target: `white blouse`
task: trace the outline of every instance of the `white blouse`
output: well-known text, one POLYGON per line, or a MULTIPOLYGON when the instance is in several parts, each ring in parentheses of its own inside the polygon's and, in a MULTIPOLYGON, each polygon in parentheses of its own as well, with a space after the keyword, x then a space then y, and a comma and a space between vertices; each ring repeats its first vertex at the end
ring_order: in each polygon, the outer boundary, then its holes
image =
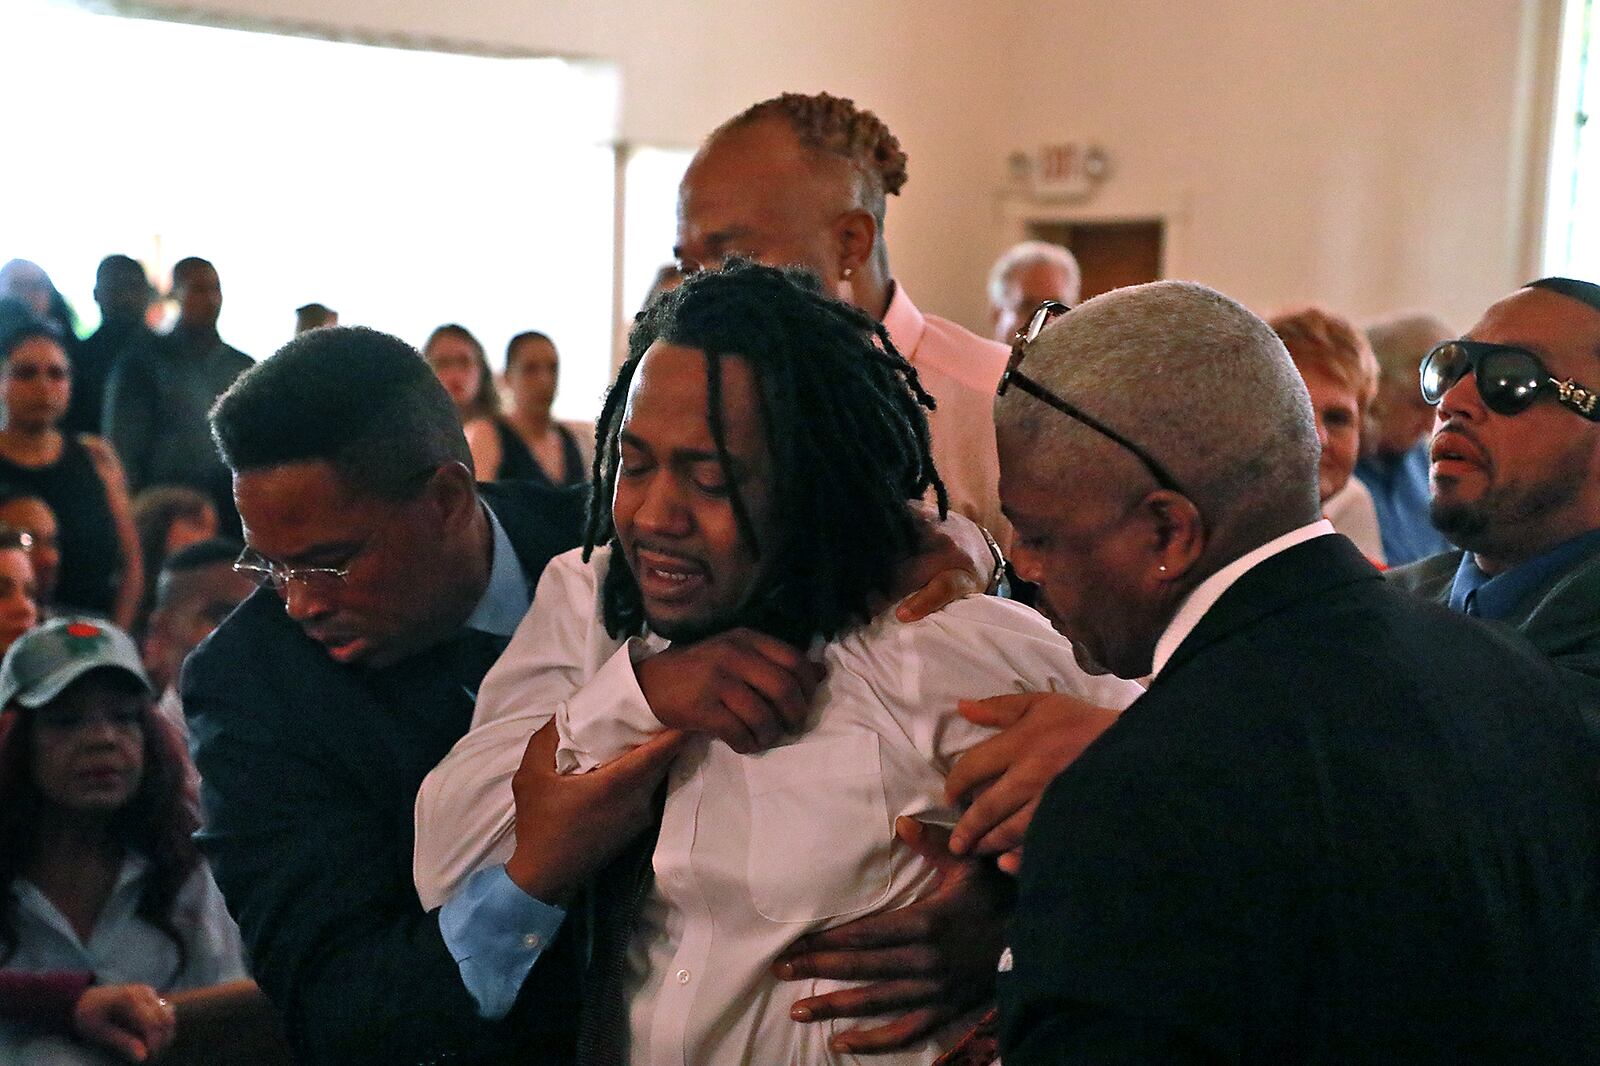
MULTIPOLYGON (((202 987, 247 978, 240 936, 206 864, 202 860, 179 891, 173 903, 172 924, 183 935, 188 956, 180 970, 178 949, 169 937, 136 914, 149 862, 142 856, 131 852, 124 860, 111 893, 87 940, 81 939, 68 920, 38 888, 22 878, 12 883, 18 949, 5 961, 4 969, 23 971, 75 970, 93 972, 99 985, 143 983, 165 992, 202 987)), ((92 1050, 20 1022, 0 1020, 0 1061, 38 1066, 116 1061, 92 1050)))

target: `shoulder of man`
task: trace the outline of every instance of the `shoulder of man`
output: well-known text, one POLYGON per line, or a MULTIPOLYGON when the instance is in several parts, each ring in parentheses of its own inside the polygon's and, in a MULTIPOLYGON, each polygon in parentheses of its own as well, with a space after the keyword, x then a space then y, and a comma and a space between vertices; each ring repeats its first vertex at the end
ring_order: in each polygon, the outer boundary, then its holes
POLYGON ((271 709, 289 698, 279 679, 295 679, 295 686, 313 687, 339 667, 285 615, 278 595, 266 588, 252 593, 221 625, 205 638, 184 663, 181 678, 182 699, 187 717, 207 713, 226 713, 227 708, 246 705, 251 718, 272 716, 271 709), (233 698, 247 692, 246 699, 233 698))
POLYGON ((582 544, 589 490, 587 485, 557 488, 526 481, 481 484, 480 491, 485 502, 503 525, 530 580, 536 580, 550 559, 582 544))
POLYGON ((1011 354, 1006 346, 972 332, 954 322, 932 314, 924 314, 925 330, 918 352, 918 366, 931 365, 981 394, 989 404, 1011 354))
POLYGON ((1390 569, 1385 574, 1386 579, 1398 586, 1425 598, 1442 603, 1447 601, 1454 576, 1460 564, 1463 553, 1460 549, 1452 549, 1408 564, 1390 569))

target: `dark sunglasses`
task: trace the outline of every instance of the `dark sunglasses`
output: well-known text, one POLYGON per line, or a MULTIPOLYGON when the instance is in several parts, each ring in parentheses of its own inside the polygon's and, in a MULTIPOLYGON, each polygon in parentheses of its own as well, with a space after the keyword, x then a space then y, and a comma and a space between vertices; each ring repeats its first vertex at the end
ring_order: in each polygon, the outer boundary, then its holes
POLYGON ((1452 340, 1438 345, 1423 359, 1420 374, 1422 396, 1430 405, 1437 405, 1448 390, 1470 372, 1474 374, 1478 392, 1488 410, 1502 415, 1515 416, 1546 396, 1591 421, 1600 421, 1596 408, 1600 394, 1569 379, 1556 379, 1533 353, 1519 347, 1463 340, 1452 340))
POLYGON ((1068 305, 1055 301, 1046 301, 1037 308, 1028 323, 1015 334, 1008 364, 999 382, 996 396, 1003 396, 1013 386, 1103 435, 1124 448, 1140 460, 1161 487, 1188 496, 1178 482, 1147 452, 1124 436, 1022 373, 1020 367, 1025 357, 1027 348, 1049 323, 1071 310, 1068 305))

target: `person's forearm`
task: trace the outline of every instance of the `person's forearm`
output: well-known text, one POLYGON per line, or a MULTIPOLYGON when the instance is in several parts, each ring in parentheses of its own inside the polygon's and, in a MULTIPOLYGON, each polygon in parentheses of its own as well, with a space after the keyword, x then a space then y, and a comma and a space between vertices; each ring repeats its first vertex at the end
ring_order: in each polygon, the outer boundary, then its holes
POLYGON ((221 1050, 226 1049, 230 1061, 248 1062, 256 1066, 288 1065, 292 1058, 277 1012, 253 980, 243 980, 171 993, 168 997, 177 1013, 177 1037, 165 1061, 198 1063, 219 1060, 221 1050))
POLYGON ((17 972, 0 970, 0 1017, 22 1020, 63 1031, 68 1030, 73 1009, 81 995, 93 983, 93 974, 86 971, 17 972))

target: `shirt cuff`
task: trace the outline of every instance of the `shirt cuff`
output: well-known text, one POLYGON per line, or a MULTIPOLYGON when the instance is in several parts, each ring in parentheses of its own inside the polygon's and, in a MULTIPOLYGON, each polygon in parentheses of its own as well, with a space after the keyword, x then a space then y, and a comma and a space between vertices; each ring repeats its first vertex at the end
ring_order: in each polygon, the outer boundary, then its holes
POLYGON ((633 637, 609 658, 588 682, 583 685, 555 711, 559 738, 555 761, 558 774, 587 773, 640 746, 666 729, 651 709, 639 685, 634 663, 654 654, 642 640, 633 637))
POLYGON ((499 863, 472 875, 438 913, 443 941, 458 965, 465 986, 477 1004, 481 1018, 498 1021, 509 1012, 529 972, 558 933, 565 917, 566 911, 531 897, 513 882, 499 863))

